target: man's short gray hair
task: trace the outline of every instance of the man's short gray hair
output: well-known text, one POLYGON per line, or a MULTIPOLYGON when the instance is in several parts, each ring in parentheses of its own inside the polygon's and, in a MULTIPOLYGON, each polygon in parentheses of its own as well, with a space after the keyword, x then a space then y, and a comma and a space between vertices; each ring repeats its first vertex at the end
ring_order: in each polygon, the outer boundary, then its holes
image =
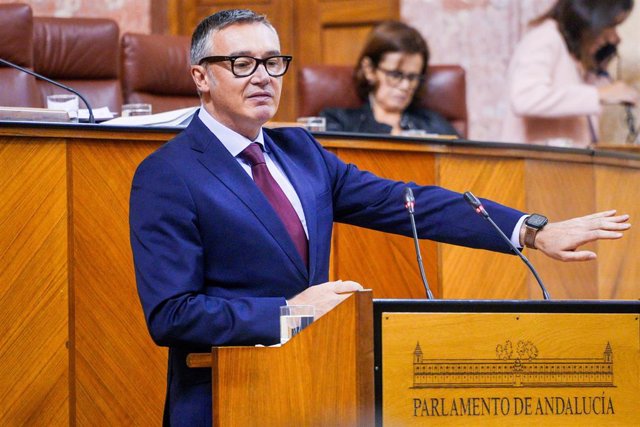
POLYGON ((265 15, 259 14, 250 10, 240 9, 230 9, 221 11, 211 15, 201 21, 194 31, 192 36, 190 53, 192 65, 198 65, 201 59, 211 54, 211 37, 214 32, 221 30, 230 25, 238 23, 261 23, 275 30, 265 15))

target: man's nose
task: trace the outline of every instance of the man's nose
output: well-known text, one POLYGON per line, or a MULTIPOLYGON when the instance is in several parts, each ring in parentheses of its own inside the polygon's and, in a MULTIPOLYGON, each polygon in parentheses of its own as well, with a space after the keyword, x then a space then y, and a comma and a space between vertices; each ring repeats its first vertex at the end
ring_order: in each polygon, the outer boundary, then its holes
POLYGON ((269 82, 271 77, 267 72, 265 66, 265 64, 259 64, 255 72, 252 74, 251 79, 252 83, 257 84, 264 84, 269 82))

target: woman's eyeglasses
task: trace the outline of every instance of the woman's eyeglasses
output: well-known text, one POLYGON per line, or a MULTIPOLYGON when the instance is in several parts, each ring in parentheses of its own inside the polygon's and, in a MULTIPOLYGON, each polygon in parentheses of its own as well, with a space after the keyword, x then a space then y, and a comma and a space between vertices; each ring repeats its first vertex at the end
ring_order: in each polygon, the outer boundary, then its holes
POLYGON ((231 65, 231 72, 237 77, 247 77, 255 73, 259 65, 262 64, 268 74, 272 77, 279 77, 283 75, 287 72, 292 56, 284 55, 278 55, 261 59, 249 56, 210 56, 202 58, 199 62, 199 66, 205 63, 213 63, 229 61, 231 65))
POLYGON ((402 82, 402 81, 406 80, 411 88, 415 87, 422 83, 425 78, 423 74, 409 73, 406 74, 400 71, 396 70, 390 70, 379 67, 377 69, 384 73, 388 84, 395 87, 399 86, 402 82))

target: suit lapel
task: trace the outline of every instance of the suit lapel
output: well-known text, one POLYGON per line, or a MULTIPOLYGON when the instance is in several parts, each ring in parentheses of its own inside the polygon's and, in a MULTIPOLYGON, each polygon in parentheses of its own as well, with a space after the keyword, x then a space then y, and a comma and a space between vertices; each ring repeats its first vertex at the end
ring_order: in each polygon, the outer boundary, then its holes
POLYGON ((264 226, 267 231, 275 240, 295 265, 304 278, 308 281, 308 272, 293 242, 286 229, 266 198, 252 180, 242 168, 238 162, 200 120, 196 117, 191 124, 192 148, 202 154, 198 158, 199 162, 239 199, 246 205, 248 209, 264 226))
POLYGON ((307 173, 303 170, 293 161, 289 157, 272 139, 266 132, 264 132, 265 142, 268 148, 291 182, 301 202, 306 222, 309 239, 309 276, 313 278, 317 267, 316 258, 318 248, 316 244, 317 230, 316 201, 314 192, 311 183, 307 177, 307 173))

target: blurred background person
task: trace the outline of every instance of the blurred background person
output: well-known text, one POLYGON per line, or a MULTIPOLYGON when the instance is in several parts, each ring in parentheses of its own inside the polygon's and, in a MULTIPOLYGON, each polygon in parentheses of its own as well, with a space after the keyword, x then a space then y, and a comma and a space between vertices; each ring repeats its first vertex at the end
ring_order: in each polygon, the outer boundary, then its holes
POLYGON ((503 125, 501 139, 508 142, 542 143, 585 147, 598 141, 598 124, 603 104, 635 104, 640 96, 635 89, 621 81, 612 81, 606 72, 606 67, 616 52, 616 47, 621 41, 616 29, 629 15, 633 7, 633 0, 558 0, 549 11, 531 22, 532 28, 517 46, 510 63, 508 73, 508 85, 509 107, 503 125))
POLYGON ((326 117, 328 131, 338 131, 389 134, 397 135, 405 131, 421 131, 434 134, 457 135, 456 131, 446 119, 436 112, 418 107, 420 90, 425 80, 425 72, 428 66, 429 54, 427 43, 417 30, 403 23, 396 21, 385 21, 374 28, 368 36, 354 71, 354 82, 357 92, 364 104, 359 108, 351 109, 328 108, 322 111, 320 115, 326 117))

